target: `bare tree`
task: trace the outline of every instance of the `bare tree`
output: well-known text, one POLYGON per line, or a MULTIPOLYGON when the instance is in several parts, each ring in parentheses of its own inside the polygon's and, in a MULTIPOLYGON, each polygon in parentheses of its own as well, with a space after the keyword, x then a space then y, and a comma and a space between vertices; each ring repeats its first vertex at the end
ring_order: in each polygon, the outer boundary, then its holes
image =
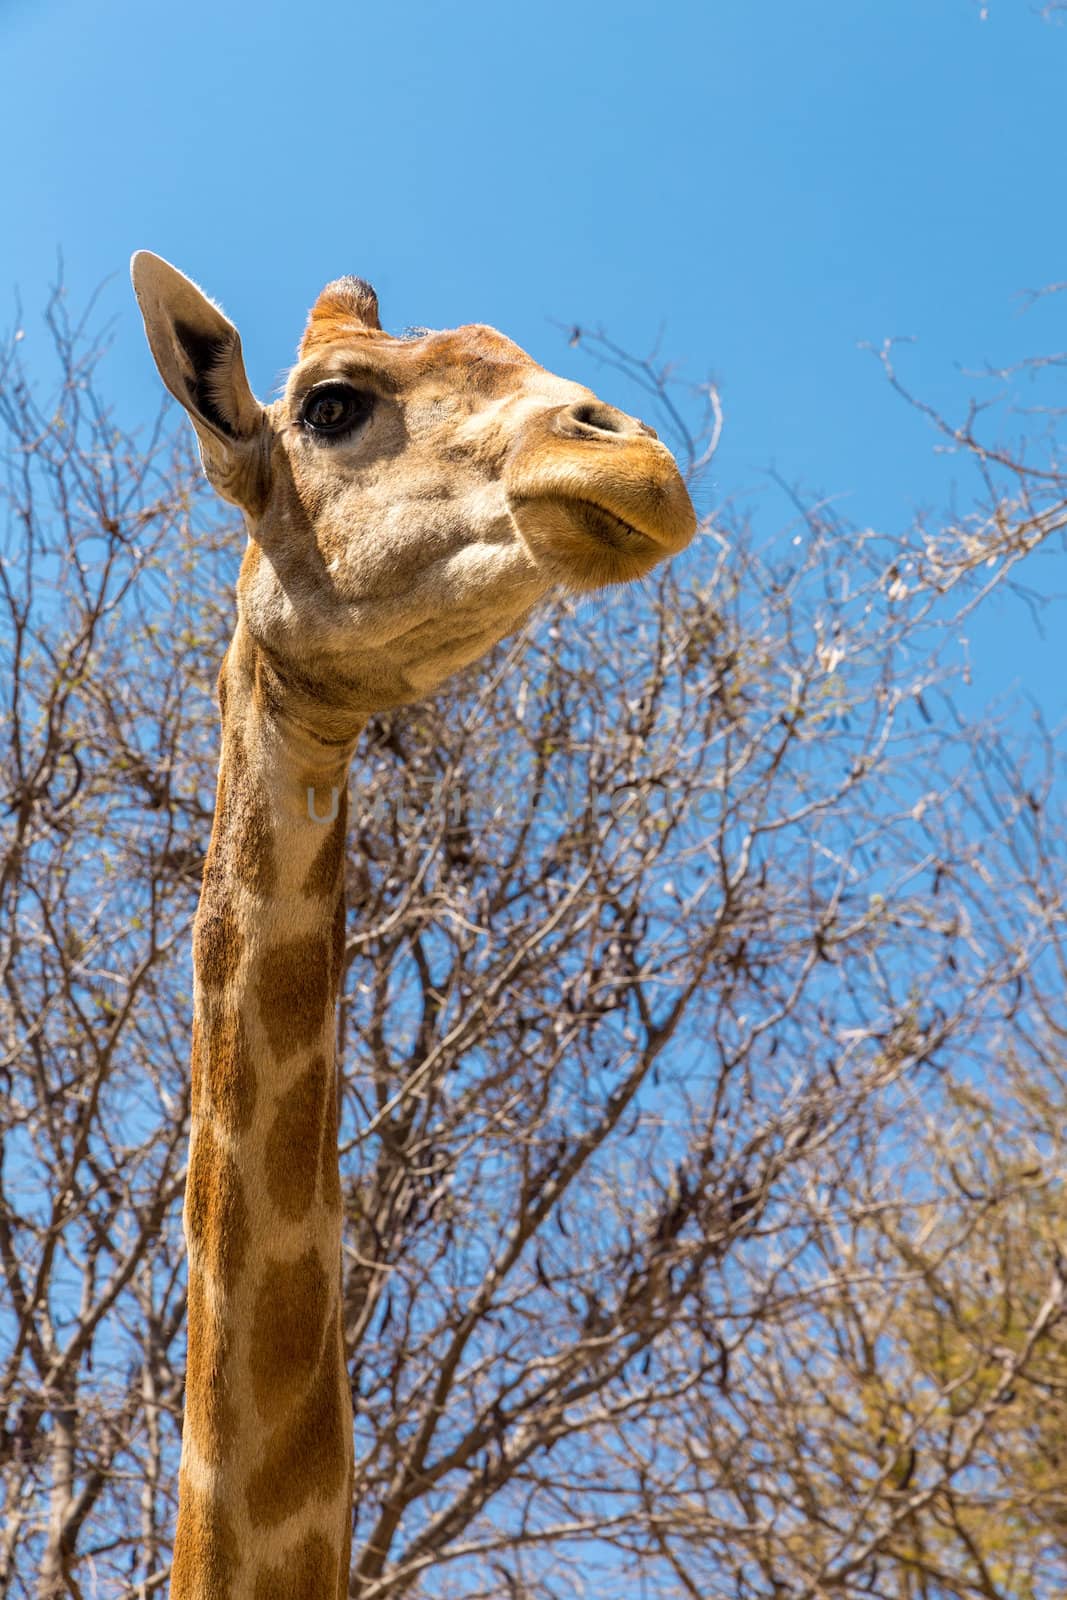
MULTIPOLYGON (((346 987, 338 1028, 345 1075, 346 1321, 358 1431, 353 1596, 558 1597, 627 1589, 656 1596, 1052 1596, 1058 1491, 1020 1468, 1044 1410, 1017 1400, 1025 1384, 1062 1386, 1061 1290, 1053 1219, 1063 1180, 1063 865, 1051 743, 1038 721, 1025 739, 968 709, 966 619, 1012 586, 1043 589, 1042 553, 1067 526, 1067 480, 1053 431, 1001 449, 978 438, 979 414, 945 434, 975 474, 972 512, 895 535, 845 525, 830 507, 793 497, 775 535, 722 507, 691 555, 636 593, 551 609, 450 694, 370 726, 354 781, 346 987), (1012 1531, 1012 1578, 998 1574, 989 1532, 1003 1514, 1012 1531), (1033 1239, 1033 1260, 996 1278, 998 1246, 1033 1239), (976 1315, 1000 1295, 1011 1327, 976 1315)), ((101 398, 94 348, 56 300, 48 317, 61 374, 57 395, 39 401, 13 342, 1 372, 8 469, 1 590, 5 609, 2 1184, 0 1211, 3 1517, 0 1595, 150 1595, 166 1586, 181 1406, 184 1275, 179 1220, 188 1107, 189 927, 209 825, 216 730, 209 692, 223 644, 237 540, 202 497, 187 453, 163 431, 123 436, 101 398)), ((714 403, 703 423, 661 367, 577 335, 644 385, 695 474, 719 425, 714 403)))

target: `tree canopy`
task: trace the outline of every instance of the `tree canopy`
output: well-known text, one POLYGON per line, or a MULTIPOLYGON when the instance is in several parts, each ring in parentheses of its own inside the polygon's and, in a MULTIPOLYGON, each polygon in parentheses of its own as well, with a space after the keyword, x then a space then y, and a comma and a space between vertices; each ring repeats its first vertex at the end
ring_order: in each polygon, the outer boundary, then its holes
MULTIPOLYGON (((968 619, 1012 588, 1047 595, 1045 559, 1067 528, 1067 472, 1052 413, 1037 421, 975 411, 960 422, 929 416, 959 460, 961 509, 896 532, 850 525, 832 505, 777 486, 754 506, 718 505, 692 551, 636 590, 555 604, 443 696, 371 723, 353 774, 345 989, 340 1011, 346 1327, 356 1418, 353 1596, 559 1600, 600 1591, 713 1600, 1053 1600, 1067 1573, 1064 1131, 1067 1121, 1063 814, 1055 742, 1034 708, 978 706, 968 682, 968 619)), ((166 1588, 180 1436, 185 1308, 180 1212, 189 1107, 190 929, 210 827, 217 732, 212 683, 228 634, 240 533, 211 499, 171 418, 133 435, 117 425, 88 325, 71 326, 61 294, 47 316, 61 377, 50 392, 39 334, 13 340, 0 367, 6 469, 0 602, 3 611, 0 1200, 0 1595, 150 1596, 166 1588)), ((697 483, 718 427, 664 371, 586 335, 592 357, 627 365, 697 483)))

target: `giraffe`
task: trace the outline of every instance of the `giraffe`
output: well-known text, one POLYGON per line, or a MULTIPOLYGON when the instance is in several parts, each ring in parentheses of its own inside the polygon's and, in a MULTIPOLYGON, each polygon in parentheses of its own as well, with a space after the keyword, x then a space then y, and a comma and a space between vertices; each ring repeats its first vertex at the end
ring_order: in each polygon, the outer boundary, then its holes
MULTIPOLYGON (((649 427, 543 368, 503 335, 482 324, 397 339, 381 329, 374 290, 354 276, 329 283, 315 302, 281 398, 263 406, 248 387, 237 329, 189 279, 149 251, 135 254, 131 276, 161 380, 190 414, 208 481, 243 513, 248 539, 239 574, 235 628, 218 675, 221 747, 215 814, 194 930, 190 1148, 183 1219, 188 1255, 188 1351, 172 1600, 338 1600, 349 1592, 353 1456, 352 1413, 341 1326, 341 1193, 337 1153, 336 1000, 345 939, 343 884, 348 769, 362 728, 373 713, 421 698, 516 628, 540 598, 560 585, 577 592, 637 578, 693 537, 695 514, 673 457, 649 427)), ((369 1570, 380 1568, 385 1553, 369 1552, 369 1570)))

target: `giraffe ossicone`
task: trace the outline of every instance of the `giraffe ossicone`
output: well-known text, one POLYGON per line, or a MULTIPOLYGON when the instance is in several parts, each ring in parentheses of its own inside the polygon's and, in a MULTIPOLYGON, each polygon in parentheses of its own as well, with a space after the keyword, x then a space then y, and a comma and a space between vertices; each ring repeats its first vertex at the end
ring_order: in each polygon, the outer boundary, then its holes
MULTIPOLYGON (((483 325, 395 338, 381 329, 375 292, 360 278, 338 278, 318 296, 281 399, 263 406, 249 388, 237 329, 191 281, 156 255, 137 253, 131 276, 160 376, 191 417, 208 480, 244 513, 248 537, 237 586, 237 623, 218 678, 222 736, 216 810, 195 927, 191 1138, 185 1209, 189 1284, 186 1394, 172 1600, 341 1600, 350 1593, 352 1417, 342 1326, 335 1016, 345 943, 343 879, 348 769, 360 731, 372 713, 419 699, 515 629, 542 597, 561 584, 577 592, 637 578, 690 542, 696 517, 674 459, 647 426, 543 368, 503 335, 483 325)), ((381 1572, 388 1553, 368 1549, 353 1577, 357 1590, 381 1572)))

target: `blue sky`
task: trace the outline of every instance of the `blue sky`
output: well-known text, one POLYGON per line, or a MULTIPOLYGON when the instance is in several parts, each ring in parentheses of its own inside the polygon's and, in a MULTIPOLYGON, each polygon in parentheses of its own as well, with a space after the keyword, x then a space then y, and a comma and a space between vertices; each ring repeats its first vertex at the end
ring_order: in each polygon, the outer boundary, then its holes
MULTIPOLYGON (((567 344, 553 321, 603 325, 617 341, 642 352, 657 336, 695 381, 711 372, 723 386, 727 431, 706 498, 757 494, 766 467, 838 497, 847 516, 889 528, 950 494, 952 474, 926 425, 890 394, 863 342, 915 335, 901 363, 910 384, 930 400, 958 406, 972 385, 959 371, 1067 345, 1063 295, 1022 314, 1018 292, 1067 277, 1067 216, 1058 175, 1067 169, 1067 29, 1043 25, 1028 0, 990 0, 986 21, 974 0, 690 0, 586 6, 555 0, 528 7, 416 0, 306 8, 266 0, 150 6, 128 0, 0 0, 5 87, 0 113, 6 243, 0 273, 0 324, 11 325, 16 288, 31 319, 61 248, 74 301, 111 273, 103 308, 118 317, 110 378, 125 407, 148 416, 159 394, 125 276, 130 251, 145 245, 171 258, 221 301, 241 327, 252 384, 267 394, 289 361, 308 305, 325 279, 353 270, 375 282, 387 326, 492 321, 546 362, 629 402, 567 344)), ((1054 700, 1064 661, 1055 620, 1043 646, 1021 606, 998 610, 991 691, 1015 674, 1054 700)))

